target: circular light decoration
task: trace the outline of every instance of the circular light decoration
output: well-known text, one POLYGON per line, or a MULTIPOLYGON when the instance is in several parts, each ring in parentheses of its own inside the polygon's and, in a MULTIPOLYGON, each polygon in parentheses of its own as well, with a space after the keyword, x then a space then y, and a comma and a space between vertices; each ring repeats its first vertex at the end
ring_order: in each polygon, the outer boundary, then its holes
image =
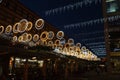
POLYGON ((2 26, 0 26, 0 33, 1 35, 4 31, 4 27, 2 26))
POLYGON ((12 32, 12 26, 10 25, 8 25, 5 30, 6 35, 7 34, 11 34, 9 33, 12 32))
POLYGON ((22 34, 23 38, 23 42, 27 42, 28 38, 28 34, 26 33, 24 33, 22 34))
POLYGON ((48 34, 48 39, 52 40, 54 36, 55 35, 53 31, 49 31, 48 34))
POLYGON ((81 50, 84 51, 86 50, 86 47, 84 46, 82 46, 81 50))
POLYGON ((60 40, 55 40, 55 43, 58 47, 60 43, 60 40))
POLYGON ((57 47, 56 43, 55 45, 54 43, 52 46, 53 49, 56 49, 57 47))
POLYGON ((48 33, 49 32, 45 31, 41 33, 40 38, 42 41, 46 41, 48 38, 48 33))
POLYGON ((42 19, 38 19, 35 23, 35 28, 38 30, 42 29, 44 26, 44 20, 42 19))
POLYGON ((16 42, 17 40, 17 36, 14 36, 12 39, 13 42, 16 42))
POLYGON ((27 29, 28 23, 29 22, 25 19, 21 19, 23 20, 20 20, 18 27, 18 31, 22 33, 23 32, 27 29))
POLYGON ((52 46, 53 45, 53 41, 48 41, 48 46, 52 46))
POLYGON ((74 40, 71 38, 69 39, 68 40, 68 44, 73 45, 74 44, 74 40))
POLYGON ((39 40, 39 35, 37 34, 36 33, 33 37, 33 41, 36 42, 39 40))
POLYGON ((57 36, 55 36, 59 39, 62 39, 64 36, 64 32, 62 31, 58 31, 57 36))
POLYGON ((77 43, 76 46, 77 47, 81 47, 81 43, 77 43))
POLYGON ((30 34, 27 35, 27 40, 28 42, 32 40, 32 35, 30 34))
POLYGON ((13 33, 18 33, 18 27, 19 23, 15 23, 13 26, 13 33))
POLYGON ((30 22, 29 20, 28 25, 26 29, 26 31, 30 31, 31 30, 33 25, 32 22, 30 22))
POLYGON ((23 40, 23 36, 19 36, 18 38, 18 42, 22 42, 23 40))
POLYGON ((64 46, 67 48, 71 47, 70 46, 67 42, 64 46))

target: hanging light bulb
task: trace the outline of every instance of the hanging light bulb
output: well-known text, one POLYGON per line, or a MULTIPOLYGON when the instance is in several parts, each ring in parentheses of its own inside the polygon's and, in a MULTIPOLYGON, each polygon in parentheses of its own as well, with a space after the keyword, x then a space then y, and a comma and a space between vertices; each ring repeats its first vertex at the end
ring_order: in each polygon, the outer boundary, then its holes
POLYGON ((7 34, 10 34, 12 31, 12 26, 10 25, 8 25, 5 30, 6 35, 7 34))
POLYGON ((42 29, 44 26, 44 20, 42 19, 38 19, 35 23, 35 28, 38 30, 42 29))
POLYGON ((15 23, 13 26, 13 33, 18 33, 18 27, 19 23, 15 23))
POLYGON ((29 20, 28 25, 26 29, 26 31, 30 31, 31 30, 33 25, 32 22, 30 22, 29 20))
POLYGON ((18 25, 18 31, 21 33, 25 31, 26 31, 28 25, 28 21, 26 19, 22 19, 22 21, 21 19, 18 25))
POLYGON ((59 39, 62 39, 64 36, 64 32, 62 31, 58 31, 57 36, 55 36, 59 39))
POLYGON ((1 35, 4 31, 4 27, 2 26, 0 26, 0 33, 1 35))

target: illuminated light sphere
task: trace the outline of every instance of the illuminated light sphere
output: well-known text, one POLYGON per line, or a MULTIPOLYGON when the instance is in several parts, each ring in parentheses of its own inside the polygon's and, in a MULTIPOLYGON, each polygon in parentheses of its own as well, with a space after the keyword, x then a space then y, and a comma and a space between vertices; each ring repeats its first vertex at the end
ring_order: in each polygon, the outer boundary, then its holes
POLYGON ((33 41, 36 42, 39 40, 39 35, 37 34, 36 33, 33 37, 33 41))
POLYGON ((18 33, 18 27, 19 23, 15 23, 13 26, 13 33, 18 33))
POLYGON ((17 41, 17 36, 13 36, 12 41, 15 42, 17 41))
POLYGON ((49 32, 45 31, 41 33, 40 38, 42 41, 46 41, 48 38, 48 33, 49 32))
POLYGON ((4 31, 4 27, 2 26, 0 26, 0 33, 1 35, 4 31))
POLYGON ((64 36, 64 32, 62 31, 58 31, 57 35, 55 36, 59 39, 62 39, 64 36))
POLYGON ((19 36, 18 38, 18 42, 23 42, 23 36, 19 36))
POLYGON ((68 44, 73 45, 74 44, 74 40, 71 38, 69 39, 68 40, 68 44))
POLYGON ((57 46, 60 45, 60 40, 55 40, 55 43, 57 46))
POLYGON ((54 33, 53 31, 49 31, 48 34, 48 39, 52 40, 53 39, 55 34, 54 33))
POLYGON ((53 45, 53 41, 48 41, 48 46, 52 46, 53 45))
POLYGON ((81 43, 77 43, 76 45, 77 47, 81 47, 81 43))
POLYGON ((12 26, 10 25, 8 25, 5 30, 6 35, 7 34, 10 34, 12 31, 12 26))
POLYGON ((32 40, 32 35, 30 34, 27 35, 27 40, 28 42, 32 40))
POLYGON ((26 31, 28 25, 28 21, 25 19, 21 19, 23 20, 20 20, 18 27, 18 31, 22 33, 22 32, 26 31))
POLYGON ((44 20, 42 19, 38 19, 35 23, 35 28, 38 30, 42 29, 44 26, 44 20))
POLYGON ((29 20, 28 25, 26 29, 26 31, 30 31, 31 30, 33 25, 32 22, 30 22, 29 20))
POLYGON ((24 33, 22 34, 23 38, 23 42, 27 42, 28 38, 28 33, 24 33))

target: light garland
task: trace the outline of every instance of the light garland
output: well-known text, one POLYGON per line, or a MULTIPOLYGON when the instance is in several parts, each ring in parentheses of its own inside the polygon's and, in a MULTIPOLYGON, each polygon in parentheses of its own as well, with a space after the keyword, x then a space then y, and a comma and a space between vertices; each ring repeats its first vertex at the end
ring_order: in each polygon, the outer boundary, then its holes
POLYGON ((10 25, 8 25, 5 30, 6 35, 7 34, 10 34, 12 31, 12 26, 10 25))
POLYGON ((74 29, 86 26, 91 26, 97 24, 103 23, 106 22, 110 22, 120 19, 120 16, 118 15, 114 16, 112 16, 110 17, 97 19, 83 22, 73 24, 65 25, 64 26, 65 29, 73 29, 76 28, 74 29))
POLYGON ((42 29, 44 26, 44 20, 42 19, 38 19, 35 23, 35 28, 38 30, 42 29))
POLYGON ((62 13, 70 10, 75 10, 79 8, 82 8, 84 6, 89 6, 93 3, 98 4, 99 2, 100 4, 102 0, 83 0, 83 1, 72 4, 70 4, 60 7, 49 10, 45 11, 45 15, 48 16, 53 14, 53 15, 58 13, 62 13))
POLYGON ((4 27, 2 26, 0 26, 0 36, 4 31, 4 27))

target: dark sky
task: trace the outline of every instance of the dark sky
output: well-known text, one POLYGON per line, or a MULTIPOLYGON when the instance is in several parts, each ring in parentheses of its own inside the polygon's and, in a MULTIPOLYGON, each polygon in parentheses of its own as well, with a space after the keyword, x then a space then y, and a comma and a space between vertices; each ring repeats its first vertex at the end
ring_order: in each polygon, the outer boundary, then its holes
MULTIPOLYGON (((92 0, 93 2, 91 4, 83 5, 81 9, 80 6, 78 9, 68 10, 63 11, 59 12, 55 13, 57 14, 45 15, 45 13, 48 9, 49 10, 65 6, 70 4, 74 4, 78 2, 82 2, 86 0, 18 0, 21 2, 28 8, 39 15, 45 20, 56 27, 65 32, 65 36, 66 35, 69 37, 74 39, 76 44, 78 42, 79 42, 84 45, 91 50, 96 54, 99 56, 104 56, 105 54, 105 50, 98 51, 98 49, 100 50, 101 47, 99 48, 93 48, 94 46, 105 46, 104 39, 104 27, 102 23, 90 25, 88 26, 83 26, 78 28, 66 29, 63 27, 66 25, 73 24, 77 23, 84 22, 92 20, 99 19, 103 17, 102 14, 102 2, 95 3, 95 1, 101 1, 99 0, 92 0), (93 42, 93 45, 89 45, 87 44, 92 44, 93 42), (97 44, 94 44, 95 43, 97 44)), ((105 48, 103 47, 102 47, 103 49, 105 48)))

